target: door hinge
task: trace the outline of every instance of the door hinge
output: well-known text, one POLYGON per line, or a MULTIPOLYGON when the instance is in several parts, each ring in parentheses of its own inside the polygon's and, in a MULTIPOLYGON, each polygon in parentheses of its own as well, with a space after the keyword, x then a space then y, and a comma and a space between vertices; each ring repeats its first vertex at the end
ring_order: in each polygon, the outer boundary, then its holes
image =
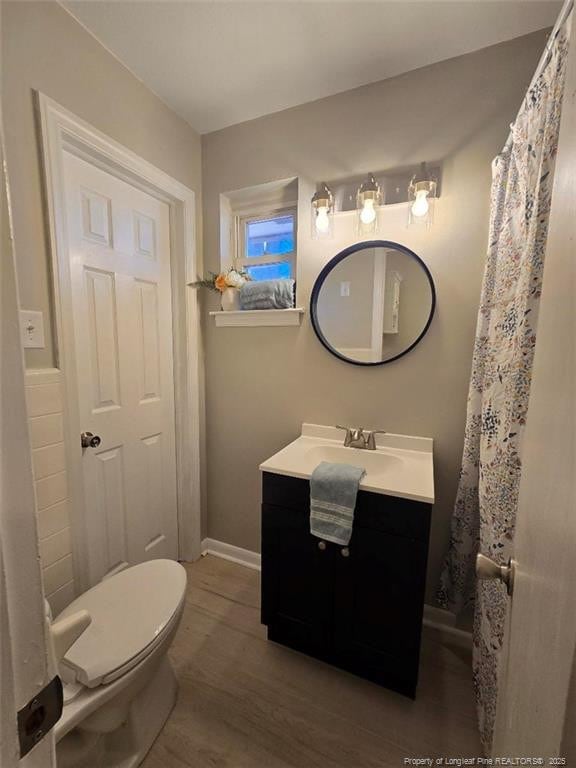
POLYGON ((17 717, 20 752, 21 759, 45 736, 61 717, 63 708, 63 690, 60 678, 56 675, 51 682, 35 696, 17 713, 17 717))

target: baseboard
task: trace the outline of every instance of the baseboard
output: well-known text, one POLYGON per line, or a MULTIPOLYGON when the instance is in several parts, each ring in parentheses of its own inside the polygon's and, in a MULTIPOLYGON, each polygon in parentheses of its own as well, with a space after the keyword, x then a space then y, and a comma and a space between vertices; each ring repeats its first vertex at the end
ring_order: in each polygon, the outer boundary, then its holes
MULTIPOLYGON (((255 570, 260 570, 261 564, 261 554, 214 539, 207 538, 202 541, 202 556, 210 554, 236 563, 255 570)), ((471 644, 471 634, 456 627, 456 616, 452 613, 433 605, 425 604, 423 623, 427 626, 441 631, 449 635, 451 639, 458 641, 467 646, 471 644)))
POLYGON ((424 621, 432 626, 452 627, 456 627, 456 615, 449 611, 430 604, 425 604, 424 611, 424 621))
POLYGON ((261 554, 217 540, 209 538, 205 538, 202 542, 202 556, 210 554, 236 563, 255 570, 260 570, 261 564, 261 554))
POLYGON ((423 625, 439 631, 443 637, 445 644, 448 640, 452 645, 456 645, 470 650, 472 646, 472 634, 469 632, 456 627, 456 617, 453 613, 429 604, 425 604, 424 608, 423 625))

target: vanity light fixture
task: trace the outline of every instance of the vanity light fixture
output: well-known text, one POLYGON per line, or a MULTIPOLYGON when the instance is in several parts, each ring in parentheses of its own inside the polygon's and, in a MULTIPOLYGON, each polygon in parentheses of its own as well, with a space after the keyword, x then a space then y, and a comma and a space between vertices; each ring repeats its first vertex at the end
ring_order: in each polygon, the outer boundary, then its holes
POLYGON ((382 189, 371 173, 367 178, 360 186, 357 193, 357 229, 359 235, 366 235, 378 232, 378 223, 379 215, 378 208, 382 203, 382 189))
POLYGON ((326 183, 322 182, 319 189, 314 195, 311 200, 312 214, 311 218, 312 226, 312 230, 311 234, 313 239, 325 239, 333 237, 333 228, 334 200, 333 195, 326 183))
POLYGON ((408 197, 410 205, 408 211, 408 226, 424 226, 429 227, 432 225, 434 216, 434 201, 436 197, 437 182, 428 171, 426 163, 422 161, 419 171, 414 174, 410 182, 408 189, 408 197))

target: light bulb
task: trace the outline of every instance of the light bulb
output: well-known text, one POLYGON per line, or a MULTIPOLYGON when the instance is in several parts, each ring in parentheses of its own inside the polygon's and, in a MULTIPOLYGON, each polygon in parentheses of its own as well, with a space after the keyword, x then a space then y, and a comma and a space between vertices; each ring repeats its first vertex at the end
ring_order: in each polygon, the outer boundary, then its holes
POLYGON ((317 216, 316 214, 315 224, 317 231, 321 233, 325 233, 329 231, 330 221, 329 223, 328 208, 325 206, 319 206, 317 210, 317 216))
POLYGON ((429 203, 427 197, 429 193, 428 190, 420 190, 416 192, 416 197, 411 209, 412 215, 416 217, 423 217, 428 213, 429 209, 429 203))
POLYGON ((360 214, 360 219, 362 223, 367 225, 373 223, 376 217, 376 211, 374 207, 374 199, 366 199, 363 204, 363 207, 360 214))

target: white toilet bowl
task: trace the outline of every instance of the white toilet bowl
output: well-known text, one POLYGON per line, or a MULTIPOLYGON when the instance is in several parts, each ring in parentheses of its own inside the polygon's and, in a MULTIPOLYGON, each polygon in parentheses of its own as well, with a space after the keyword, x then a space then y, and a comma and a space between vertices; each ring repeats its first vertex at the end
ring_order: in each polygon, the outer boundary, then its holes
POLYGON ((105 580, 72 602, 57 618, 61 619, 85 609, 91 615, 92 623, 68 651, 60 664, 60 672, 64 685, 64 709, 62 717, 55 727, 58 768, 133 768, 141 762, 159 733, 175 703, 177 690, 176 681, 167 653, 182 617, 186 584, 186 572, 180 564, 169 560, 154 560, 127 569, 105 580))

